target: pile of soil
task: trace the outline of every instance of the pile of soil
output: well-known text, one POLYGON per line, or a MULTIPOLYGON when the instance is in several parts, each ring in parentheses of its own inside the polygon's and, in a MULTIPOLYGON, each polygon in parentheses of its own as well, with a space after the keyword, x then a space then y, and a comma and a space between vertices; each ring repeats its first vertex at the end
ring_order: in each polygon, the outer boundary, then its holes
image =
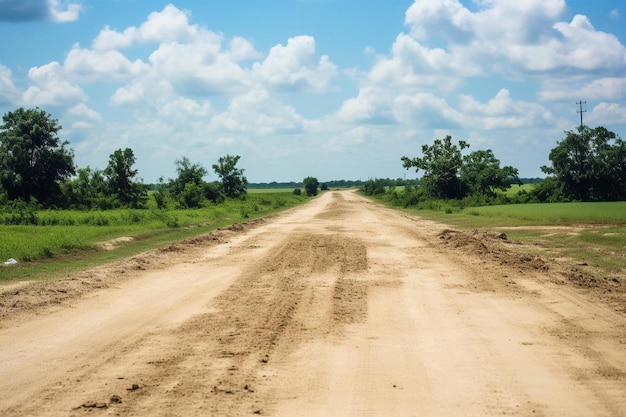
POLYGON ((539 271, 553 271, 552 276, 558 276, 562 277, 561 283, 569 283, 594 293, 604 301, 612 304, 616 311, 626 312, 626 286, 622 279, 614 278, 598 278, 582 271, 570 263, 559 262, 555 259, 547 260, 535 254, 524 252, 521 243, 510 239, 503 233, 476 230, 468 232, 446 229, 436 235, 445 246, 453 248, 467 254, 475 256, 483 260, 494 262, 513 268, 519 273, 531 273, 539 271))

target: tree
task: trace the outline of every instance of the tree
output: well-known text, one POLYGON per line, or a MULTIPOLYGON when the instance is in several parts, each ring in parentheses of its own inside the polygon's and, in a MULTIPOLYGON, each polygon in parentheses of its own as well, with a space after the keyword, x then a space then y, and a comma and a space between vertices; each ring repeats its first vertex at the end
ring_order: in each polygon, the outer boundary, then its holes
POLYGON ((303 181, 303 186, 305 190, 306 195, 309 196, 315 196, 319 193, 318 192, 319 183, 317 178, 308 176, 310 177, 306 177, 303 181))
POLYGON ((626 143, 614 133, 603 127, 592 129, 586 126, 582 126, 577 129, 578 133, 571 131, 566 132, 566 137, 551 150, 549 156, 552 166, 541 166, 542 171, 555 177, 556 181, 556 187, 566 198, 575 200, 586 201, 621 200, 626 199, 626 143))
POLYGON ((234 198, 246 193, 246 187, 248 183, 247 179, 243 174, 245 170, 236 168, 236 165, 240 159, 239 155, 227 155, 224 157, 220 157, 217 164, 212 166, 216 174, 220 177, 222 185, 222 190, 227 197, 234 198))
POLYGON ((89 167, 77 169, 75 178, 67 180, 61 184, 61 190, 67 206, 78 208, 90 208, 96 206, 100 208, 107 208, 102 206, 102 201, 107 199, 107 185, 102 171, 97 169, 93 170, 89 167))
POLYGON ((404 155, 401 159, 403 162, 403 167, 407 169, 414 167, 417 173, 422 168, 424 174, 420 183, 427 195, 437 198, 457 198, 462 196, 461 182, 459 178, 459 173, 463 162, 462 155, 462 150, 469 147, 469 144, 462 140, 456 145, 452 144, 452 139, 449 135, 442 139, 435 139, 432 146, 426 145, 422 146, 423 157, 408 158, 404 155))
POLYGON ((177 196, 183 192, 187 184, 194 184, 200 187, 203 183, 203 177, 207 174, 207 170, 199 164, 193 163, 186 157, 183 157, 175 161, 176 169, 178 175, 176 179, 172 181, 171 186, 173 194, 177 196))
POLYGON ((147 188, 145 185, 135 181, 138 171, 132 168, 136 161, 134 153, 130 148, 123 149, 119 149, 110 154, 108 166, 103 170, 107 180, 107 187, 110 193, 116 196, 120 203, 133 207, 142 207, 147 199, 147 188))
POLYGON ((469 193, 490 197, 495 197, 495 190, 500 190, 505 191, 514 183, 520 183, 518 175, 518 170, 510 166, 500 167, 500 162, 495 156, 491 150, 478 150, 464 156, 460 170, 460 179, 463 186, 469 193))
POLYGON ((50 114, 38 108, 32 109, 19 108, 13 112, 9 112, 3 116, 3 123, 0 127, 0 183, 10 199, 21 199, 27 201, 33 198, 43 204, 54 204, 61 194, 60 189, 60 183, 75 173, 75 168, 73 160, 74 155, 72 150, 65 148, 70 142, 60 140, 57 133, 62 129, 57 120, 52 118, 50 114))

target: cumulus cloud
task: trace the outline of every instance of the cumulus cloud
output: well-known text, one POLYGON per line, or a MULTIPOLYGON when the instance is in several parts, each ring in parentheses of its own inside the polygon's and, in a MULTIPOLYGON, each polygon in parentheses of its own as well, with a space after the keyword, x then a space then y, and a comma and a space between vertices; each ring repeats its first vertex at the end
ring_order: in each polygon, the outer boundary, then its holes
POLYGON ((595 125, 604 125, 623 124, 626 119, 626 107, 619 103, 602 102, 593 107, 593 109, 588 113, 588 123, 591 123, 595 125))
POLYGON ((31 68, 28 73, 29 80, 31 84, 22 95, 22 101, 29 106, 57 106, 70 103, 81 102, 86 101, 86 95, 82 88, 70 82, 65 78, 61 65, 57 62, 51 62, 51 63, 38 67, 31 68))
POLYGON ((409 26, 411 36, 424 48, 419 55, 426 56, 426 52, 435 50, 426 46, 440 41, 446 42, 448 52, 460 65, 455 66, 461 76, 465 75, 465 67, 475 72, 476 67, 486 72, 495 71, 513 75, 521 71, 532 72, 558 71, 565 69, 582 71, 611 68, 621 70, 626 62, 626 49, 615 36, 596 30, 586 16, 576 15, 570 23, 559 20, 567 13, 567 6, 564 0, 486 1, 477 2, 478 11, 471 11, 458 0, 418 0, 406 11, 406 22, 409 26))
POLYGON ((0 104, 7 104, 16 102, 18 98, 20 93, 18 89, 14 84, 12 78, 12 73, 10 69, 0 64, 0 104))
POLYGON ((103 120, 101 115, 96 111, 90 108, 86 104, 82 103, 69 108, 65 115, 64 119, 70 121, 70 129, 91 129, 103 120))
MULTIPOLYGON (((140 77, 134 79, 132 84, 118 89, 111 101, 116 104, 136 102, 151 88, 149 83, 165 78, 175 94, 202 96, 241 94, 258 87, 286 91, 322 91, 328 87, 331 79, 337 75, 337 68, 325 54, 320 57, 316 54, 314 37, 300 36, 289 39, 286 45, 275 45, 265 58, 255 49, 252 43, 238 36, 226 41, 222 35, 190 22, 190 13, 179 9, 170 4, 161 11, 150 14, 144 23, 121 30, 105 27, 94 40, 90 51, 76 48, 66 62, 78 70, 83 65, 91 74, 98 74, 98 69, 90 70, 92 61, 97 61, 105 53, 111 54, 109 67, 115 65, 118 74, 144 72, 140 77), (151 41, 158 45, 148 58, 148 69, 139 61, 130 62, 121 55, 122 49, 151 41)), ((112 69, 102 68, 103 74, 112 69)))
POLYGON ((273 88, 284 89, 308 89, 320 91, 328 87, 330 80, 337 75, 337 68, 326 55, 317 60, 315 48, 315 39, 310 36, 299 36, 288 39, 287 45, 277 45, 272 48, 264 62, 254 64, 253 70, 263 81, 273 88))
POLYGON ((124 80, 139 75, 148 70, 148 65, 140 60, 131 61, 117 50, 94 50, 81 48, 78 44, 74 46, 67 55, 64 64, 64 69, 72 78, 84 81, 115 81, 124 80))
POLYGON ((78 19, 80 14, 83 10, 83 6, 78 3, 72 3, 67 1, 59 0, 48 0, 49 12, 50 17, 52 21, 59 22, 69 22, 74 21, 78 19))
POLYGON ((538 94, 539 99, 543 101, 562 101, 566 100, 573 101, 577 100, 583 97, 589 100, 599 101, 610 100, 617 100, 626 96, 626 77, 600 77, 596 78, 580 77, 566 77, 559 79, 548 79, 542 82, 538 94))
POLYGON ((614 35, 598 31, 586 16, 577 15, 569 22, 562 21, 568 10, 565 0, 527 0, 475 1, 472 11, 457 0, 417 0, 407 9, 405 21, 409 30, 397 36, 387 56, 380 56, 366 75, 361 78, 358 95, 344 101, 337 113, 339 119, 347 123, 394 123, 407 128, 418 126, 422 129, 483 129, 487 131, 502 129, 523 129, 528 126, 547 126, 559 122, 544 105, 515 99, 507 88, 501 87, 494 97, 484 103, 463 92, 474 81, 489 77, 506 85, 507 81, 523 79, 531 83, 535 79, 539 85, 538 97, 542 100, 568 100, 584 98, 609 100, 626 95, 626 79, 622 76, 626 68, 626 49, 614 35))
POLYGON ((0 21, 8 21, 17 22, 43 20, 50 20, 56 22, 69 22, 77 20, 84 8, 81 3, 61 0, 0 0, 0 21))
POLYGON ((214 33, 206 32, 196 38, 193 42, 185 43, 163 43, 150 55, 151 71, 169 80, 172 85, 180 94, 189 95, 213 95, 241 91, 250 87, 251 79, 246 70, 239 65, 228 51, 222 49, 222 38, 214 33), (186 65, 179 65, 184 61, 186 65))
POLYGON ((302 133, 305 123, 304 118, 298 114, 294 108, 283 104, 271 96, 267 89, 257 88, 247 93, 233 98, 227 110, 213 117, 210 126, 211 130, 218 132, 225 132, 251 134, 266 136, 278 134, 286 134, 291 135, 302 133))
POLYGON ((193 41, 202 29, 196 25, 189 24, 190 13, 179 9, 175 6, 169 3, 162 11, 150 13, 146 21, 138 27, 132 26, 121 32, 110 28, 109 26, 105 27, 93 41, 92 47, 99 50, 106 49, 118 49, 128 47, 137 43, 152 42, 156 43, 167 42, 189 42, 193 41))
POLYGON ((507 89, 501 89, 493 98, 484 103, 480 102, 473 97, 468 95, 461 95, 459 102, 459 109, 466 116, 465 125, 466 128, 473 128, 480 127, 485 130, 508 129, 518 129, 531 126, 535 127, 540 126, 545 126, 555 122, 552 114, 542 105, 537 103, 515 100, 507 89))

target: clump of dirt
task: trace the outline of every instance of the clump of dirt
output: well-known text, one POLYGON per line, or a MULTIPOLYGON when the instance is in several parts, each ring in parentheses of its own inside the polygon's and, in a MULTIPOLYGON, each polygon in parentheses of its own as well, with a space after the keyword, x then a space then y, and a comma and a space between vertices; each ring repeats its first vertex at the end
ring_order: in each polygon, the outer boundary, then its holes
POLYGON ((133 241, 134 239, 133 237, 125 236, 117 238, 102 242, 97 245, 102 249, 108 251, 113 250, 119 247, 124 243, 133 241))
POLYGON ((616 311, 626 312, 626 283, 617 278, 603 278, 595 277, 582 271, 574 265, 567 263, 562 263, 555 260, 546 260, 537 255, 521 251, 519 242, 509 240, 504 233, 490 232, 484 232, 477 230, 470 232, 446 229, 437 235, 444 245, 457 249, 466 254, 474 256, 487 262, 496 262, 503 266, 513 268, 520 273, 550 272, 551 279, 558 283, 562 284, 567 282, 575 286, 594 293, 600 299, 613 305, 616 311))
POLYGON ((549 266, 547 262, 539 256, 531 254, 519 252, 517 246, 514 251, 506 247, 508 245, 516 245, 517 243, 509 240, 505 233, 491 232, 482 232, 478 230, 469 233, 456 230, 446 229, 438 234, 438 237, 447 245, 461 250, 466 253, 477 255, 481 258, 497 262, 501 264, 516 267, 522 270, 548 270, 549 266))

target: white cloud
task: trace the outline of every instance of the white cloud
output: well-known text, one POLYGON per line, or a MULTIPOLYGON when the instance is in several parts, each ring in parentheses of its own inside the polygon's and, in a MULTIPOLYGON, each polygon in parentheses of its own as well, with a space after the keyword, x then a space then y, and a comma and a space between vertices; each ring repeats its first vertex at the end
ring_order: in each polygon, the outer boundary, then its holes
POLYGON ((75 3, 62 0, 47 0, 49 8, 49 13, 52 20, 56 22, 70 22, 78 20, 80 13, 84 10, 83 6, 79 3, 75 3))
POLYGON ((229 54, 232 59, 236 62, 261 58, 262 54, 255 49, 252 43, 245 39, 241 37, 234 37, 229 43, 229 54))
POLYGON ((207 31, 192 42, 186 43, 163 43, 150 55, 151 71, 161 77, 168 79, 172 85, 181 95, 212 95, 244 90, 251 87, 251 78, 247 70, 243 69, 232 57, 230 53, 222 49, 222 38, 207 31))
POLYGON ((146 21, 138 27, 133 26, 126 29, 122 32, 119 32, 106 26, 94 40, 92 44, 92 48, 100 50, 125 48, 137 43, 152 42, 156 43, 169 42, 188 42, 193 41, 202 29, 196 25, 191 25, 189 22, 190 13, 179 9, 172 4, 168 4, 161 12, 151 12, 146 21))
POLYGON ((267 90, 258 88, 247 93, 233 98, 227 110, 213 117, 210 124, 211 130, 217 132, 227 132, 241 134, 252 134, 258 136, 285 135, 292 135, 302 133, 305 123, 304 118, 298 114, 294 108, 284 105, 270 95, 267 90))
POLYGON ((87 97, 82 88, 68 81, 64 76, 61 65, 57 62, 51 62, 51 63, 38 67, 31 68, 28 73, 29 80, 31 84, 23 94, 22 101, 29 106, 56 106, 76 103, 85 101, 87 97))
POLYGON ((505 74, 516 74, 521 71, 530 72, 559 71, 565 69, 584 71, 610 68, 620 71, 626 62, 626 49, 614 35, 595 30, 588 18, 579 14, 569 23, 558 20, 567 13, 567 6, 564 0, 486 1, 477 2, 478 12, 470 11, 457 0, 418 0, 406 12, 406 23, 411 27, 411 35, 422 47, 419 56, 425 56, 437 49, 425 48, 428 43, 443 40, 447 45, 447 52, 456 64, 449 67, 456 70, 459 76, 471 76, 479 68, 486 72, 494 70, 505 74))
POLYGON ((612 103, 602 102, 597 105, 587 114, 588 116, 585 124, 601 125, 605 126, 610 125, 623 125, 626 118, 626 107, 619 103, 612 103))
POLYGON ((18 100, 20 93, 18 89, 14 84, 12 78, 12 73, 10 69, 0 64, 0 103, 14 103, 18 100))
POLYGON ((132 62, 119 52, 115 50, 93 50, 81 48, 79 45, 75 45, 67 55, 64 64, 64 69, 70 77, 84 81, 117 81, 140 75, 148 70, 147 64, 138 59, 132 62))
POLYGON ((417 126, 430 129, 453 128, 459 127, 463 123, 464 117, 461 113, 450 105, 447 100, 437 95, 430 93, 418 93, 418 94, 398 96, 394 101, 393 106, 393 110, 396 120, 400 123, 407 126, 417 126))
POLYGON ((525 127, 531 127, 545 126, 556 122, 550 111, 540 104, 513 99, 510 93, 507 89, 501 89, 495 97, 484 103, 477 101, 474 97, 467 95, 461 95, 459 102, 459 110, 466 115, 465 126, 468 129, 474 129, 480 127, 485 130, 508 129, 521 129, 525 127))
POLYGON ((325 55, 318 60, 316 55, 314 38, 309 36, 298 36, 289 39, 286 46, 280 45, 273 46, 265 60, 261 63, 255 63, 253 67, 255 73, 271 88, 321 91, 327 88, 330 82, 338 73, 336 65, 329 61, 329 57, 325 55))
POLYGON ((197 118, 203 118, 210 115, 211 107, 211 103, 207 100, 198 101, 190 99, 178 97, 162 105, 158 110, 159 116, 168 119, 175 119, 183 123, 190 117, 197 118))
POLYGON ((82 103, 69 108, 65 115, 64 119, 70 121, 70 128, 75 130, 84 129, 92 129, 103 120, 102 116, 100 114, 83 103, 82 103))
POLYGON ((560 79, 547 79, 542 82, 538 95, 539 99, 545 101, 560 101, 567 100, 572 101, 584 98, 595 101, 610 100, 617 100, 626 96, 626 77, 601 77, 597 78, 581 77, 567 77, 560 79))

